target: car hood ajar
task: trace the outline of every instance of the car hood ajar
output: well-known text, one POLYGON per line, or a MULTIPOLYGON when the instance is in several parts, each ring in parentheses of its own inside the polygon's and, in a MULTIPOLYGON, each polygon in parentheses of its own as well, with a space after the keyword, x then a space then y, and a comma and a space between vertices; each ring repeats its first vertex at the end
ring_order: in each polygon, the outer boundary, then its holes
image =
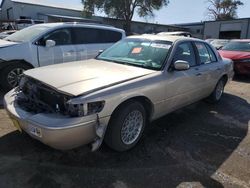
POLYGON ((49 86, 57 90, 71 95, 76 96, 110 86, 130 80, 152 73, 156 71, 147 69, 125 65, 109 62, 92 59, 90 60, 73 62, 54 65, 29 70, 24 73, 26 75, 40 81, 49 86))
POLYGON ((219 52, 222 57, 227 58, 234 60, 250 59, 250 52, 233 51, 220 50, 219 52))

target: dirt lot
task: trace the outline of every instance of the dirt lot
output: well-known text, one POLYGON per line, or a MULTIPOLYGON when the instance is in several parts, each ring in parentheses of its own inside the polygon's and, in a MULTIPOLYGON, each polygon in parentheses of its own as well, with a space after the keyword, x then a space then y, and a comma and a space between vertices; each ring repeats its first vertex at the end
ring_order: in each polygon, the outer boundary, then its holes
POLYGON ((126 188, 131 187, 135 188, 146 187, 154 188, 159 187, 227 187, 231 188, 244 187, 250 187, 250 79, 242 79, 231 82, 227 87, 225 95, 220 103, 216 105, 210 105, 204 102, 200 102, 168 115, 152 124, 146 131, 145 135, 136 148, 128 152, 122 153, 118 153, 111 151, 105 144, 99 151, 92 153, 85 147, 65 152, 56 151, 16 131, 7 116, 0 102, 0 187, 103 187, 126 188))

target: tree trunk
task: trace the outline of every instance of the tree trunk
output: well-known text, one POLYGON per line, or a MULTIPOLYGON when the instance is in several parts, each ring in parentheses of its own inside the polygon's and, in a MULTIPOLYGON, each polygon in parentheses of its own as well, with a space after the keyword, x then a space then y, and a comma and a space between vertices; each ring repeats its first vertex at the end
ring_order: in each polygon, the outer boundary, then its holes
POLYGON ((126 35, 131 35, 131 20, 125 20, 124 30, 126 31, 126 35))

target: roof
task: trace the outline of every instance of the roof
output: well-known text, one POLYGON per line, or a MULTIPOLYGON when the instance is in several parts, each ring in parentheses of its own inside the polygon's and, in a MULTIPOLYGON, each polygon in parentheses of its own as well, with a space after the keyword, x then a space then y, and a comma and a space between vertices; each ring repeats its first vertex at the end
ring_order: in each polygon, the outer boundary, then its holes
POLYGON ((192 34, 190 32, 184 31, 178 31, 174 32, 161 32, 156 35, 172 35, 185 34, 192 34))
MULTIPOLYGON (((83 10, 83 6, 81 6, 80 2, 79 5, 77 5, 73 3, 65 3, 65 0, 63 4, 60 0, 38 0, 40 1, 36 0, 9 0, 16 3, 22 3, 26 4, 37 5, 51 7, 63 9, 75 10, 76 11, 81 11, 83 10)), ((2 0, 0 7, 2 7, 2 6, 5 1, 6 0, 2 0)), ((71 1, 66 1, 69 2, 71 1)))
POLYGON ((54 23, 48 23, 36 24, 32 26, 29 27, 40 27, 41 25, 45 27, 51 28, 58 27, 58 28, 62 26, 68 26, 72 27, 76 26, 92 28, 107 29, 120 32, 125 32, 124 30, 117 28, 116 28, 112 26, 106 25, 95 23, 78 22, 58 22, 54 23))
POLYGON ((40 15, 50 16, 48 17, 58 18, 69 19, 74 20, 88 22, 95 23, 99 23, 101 22, 91 19, 87 19, 82 17, 78 17, 66 16, 62 15, 50 14, 42 14, 40 15))
POLYGON ((250 42, 250 39, 234 39, 230 41, 241 42, 250 42))
POLYGON ((190 37, 178 36, 164 36, 149 34, 144 34, 142 35, 136 35, 128 37, 129 38, 137 38, 142 39, 155 40, 159 40, 166 41, 175 42, 175 41, 183 39, 184 40, 189 39, 198 41, 197 40, 201 41, 199 39, 195 39, 190 37))

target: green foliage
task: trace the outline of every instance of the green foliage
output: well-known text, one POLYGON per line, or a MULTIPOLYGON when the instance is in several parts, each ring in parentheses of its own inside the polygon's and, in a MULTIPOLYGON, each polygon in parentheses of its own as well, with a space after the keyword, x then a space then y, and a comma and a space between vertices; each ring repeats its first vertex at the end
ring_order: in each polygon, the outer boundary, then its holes
POLYGON ((229 20, 237 18, 237 12, 238 6, 242 6, 243 4, 244 3, 239 0, 208 0, 209 4, 208 10, 210 17, 214 20, 229 20))
POLYGON ((101 11, 103 12, 110 17, 122 19, 126 21, 127 32, 129 29, 130 31, 130 22, 132 19, 135 12, 137 12, 140 17, 149 16, 153 17, 154 15, 153 11, 161 9, 163 6, 167 6, 169 2, 169 0, 82 0, 82 2, 84 6, 84 12, 90 14, 88 13, 94 14, 95 10, 101 11))

